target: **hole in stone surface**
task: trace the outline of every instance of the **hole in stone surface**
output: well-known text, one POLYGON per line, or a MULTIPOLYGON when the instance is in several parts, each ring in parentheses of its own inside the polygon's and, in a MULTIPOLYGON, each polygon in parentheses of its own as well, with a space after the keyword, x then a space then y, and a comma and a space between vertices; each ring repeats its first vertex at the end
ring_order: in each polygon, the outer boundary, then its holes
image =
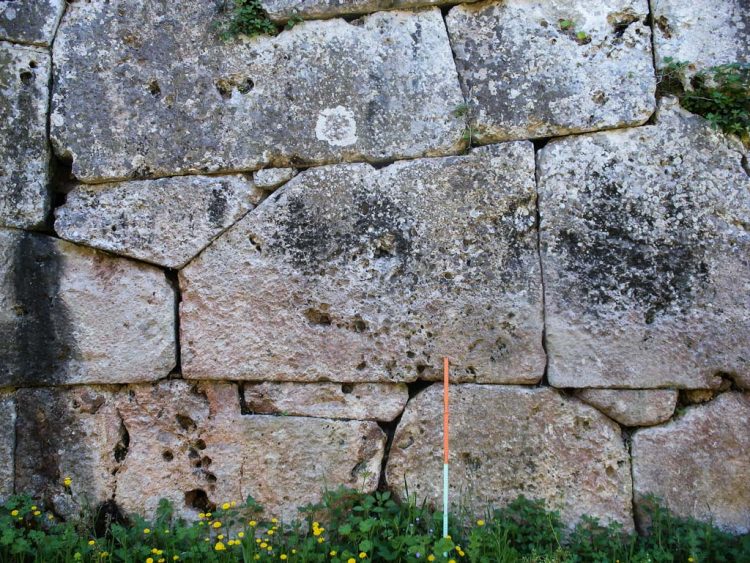
POLYGON ((188 431, 195 430, 197 427, 196 423, 188 416, 183 414, 176 414, 176 420, 179 425, 183 430, 188 431))
POLYGON ((210 457, 206 456, 204 456, 201 460, 202 467, 208 467, 211 465, 212 461, 212 460, 210 457))
POLYGON ((203 439, 199 439, 194 442, 194 446, 199 450, 205 450, 206 448, 206 444, 204 440, 203 439))
POLYGON ((209 472, 205 472, 205 477, 207 481, 211 483, 215 483, 217 480, 217 478, 213 473, 209 472))
POLYGON ((203 512, 215 511, 216 505, 209 500, 205 491, 201 489, 195 489, 185 493, 185 506, 203 512))
POLYGON ((361 361, 356 367, 357 370, 363 370, 367 367, 367 363, 365 361, 361 361))
POLYGON ((326 326, 331 324, 331 318, 329 314, 314 308, 310 308, 305 311, 304 315, 311 324, 322 325, 326 326))
POLYGON ((165 461, 170 462, 175 458, 173 454, 170 450, 166 450, 162 453, 162 457, 165 461))
POLYGON ((224 79, 219 79, 215 81, 215 85, 217 90, 223 99, 227 99, 231 98, 232 92, 232 86, 230 82, 224 79))
POLYGON ((37 68, 38 66, 37 62, 33 60, 32 59, 29 63, 29 67, 33 69, 33 68, 37 68))
POLYGON ((29 84, 32 82, 33 78, 33 72, 24 70, 19 73, 19 77, 22 83, 25 84, 29 84))
POLYGON ((254 83, 252 79, 248 78, 237 87, 239 92, 244 94, 247 93, 253 89, 254 85, 254 83))
POLYGON ((343 383, 341 386, 341 390, 343 394, 348 394, 352 393, 354 389, 354 385, 350 383, 343 383))
POLYGON ((148 86, 148 90, 151 95, 156 97, 160 95, 161 93, 160 87, 158 81, 154 79, 149 82, 148 86))
POLYGON ((121 420, 119 429, 120 439, 114 449, 114 457, 117 462, 122 462, 128 454, 129 448, 129 442, 130 440, 129 433, 123 422, 121 420))

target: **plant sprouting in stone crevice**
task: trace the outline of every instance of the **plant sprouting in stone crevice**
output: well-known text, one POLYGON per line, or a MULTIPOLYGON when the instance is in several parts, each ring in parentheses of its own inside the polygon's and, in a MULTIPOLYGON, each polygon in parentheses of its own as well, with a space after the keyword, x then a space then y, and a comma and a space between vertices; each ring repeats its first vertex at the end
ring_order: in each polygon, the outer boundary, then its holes
POLYGON ((222 39, 227 40, 240 35, 251 37, 259 35, 276 35, 279 31, 278 27, 271 21, 259 0, 225 0, 223 17, 215 23, 215 27, 222 39), (226 5, 231 1, 231 7, 226 5))

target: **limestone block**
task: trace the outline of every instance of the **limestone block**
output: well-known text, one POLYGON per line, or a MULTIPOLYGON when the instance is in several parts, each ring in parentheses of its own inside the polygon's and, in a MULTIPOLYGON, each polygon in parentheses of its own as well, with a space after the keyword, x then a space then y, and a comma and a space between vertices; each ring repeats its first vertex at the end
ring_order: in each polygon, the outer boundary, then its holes
POLYGON ((652 63, 650 27, 645 23, 648 12, 647 0, 607 0, 593 3, 586 0, 551 2, 544 0, 508 0, 456 6, 450 11, 446 19, 460 80, 468 102, 467 112, 473 136, 480 143, 554 136, 642 124, 652 115, 655 105, 655 80, 652 63))
MULTIPOLYGON (((565 398, 553 389, 466 384, 451 386, 450 475, 450 498, 453 506, 460 505, 483 515, 489 507, 501 507, 521 495, 534 499, 544 499, 548 508, 559 510, 565 523, 572 526, 584 515, 596 516, 603 521, 617 521, 632 530, 630 462, 618 425, 594 409, 578 401, 565 398)), ((422 499, 437 502, 442 498, 442 385, 435 384, 422 392, 409 402, 396 431, 386 470, 388 484, 402 495, 405 482, 410 492, 422 499)))
POLYGON ((637 511, 644 506, 645 495, 652 494, 662 499, 670 511, 680 516, 709 521, 722 528, 737 533, 748 533, 750 529, 750 434, 747 429, 750 418, 750 395, 740 393, 725 393, 707 404, 688 408, 684 415, 663 426, 640 430, 634 434, 632 447, 634 487, 637 511))
POLYGON ((189 176, 91 186, 79 185, 68 194, 64 205, 56 210, 55 230, 62 238, 104 250, 171 268, 180 269, 220 234, 247 213, 261 199, 262 191, 255 188, 254 183, 241 175, 231 176, 189 176))
POLYGON ((249 495, 264 506, 266 514, 290 520, 298 517, 297 507, 320 500, 324 488, 342 485, 370 492, 377 487, 386 437, 375 422, 350 421, 284 416, 241 415, 237 385, 204 383, 192 387, 188 381, 174 380, 152 385, 131 386, 127 397, 123 395, 120 410, 130 436, 129 452, 118 475, 117 497, 127 511, 153 514, 160 498, 170 498, 180 514, 189 517, 231 500, 242 501, 249 495))
POLYGON ((155 380, 165 376, 175 365, 175 294, 163 272, 151 266, 115 257, 46 236, 0 228, 0 386, 22 386, 85 383, 122 383, 155 380))
POLYGON ((542 347, 541 284, 537 245, 534 167, 532 144, 519 142, 478 149, 466 156, 402 161, 377 170, 364 163, 311 168, 297 176, 226 233, 180 273, 183 374, 188 378, 272 381, 401 382, 442 377, 442 355, 451 356, 457 381, 536 383, 546 364, 542 347))
POLYGON ((10 392, 4 392, 0 394, 0 502, 5 502, 9 496, 14 493, 14 460, 16 412, 14 395, 10 392))
POLYGON ((16 394, 17 416, 15 467, 16 492, 29 494, 51 506, 57 514, 64 516, 79 516, 82 509, 95 508, 115 494, 115 475, 121 461, 127 453, 128 436, 116 409, 115 393, 107 388, 95 387, 47 388, 19 389, 16 394), (69 487, 65 485, 65 477, 72 479, 69 487))
POLYGON ((607 389, 585 389, 577 393, 577 397, 596 408, 617 422, 625 426, 649 426, 662 423, 670 418, 673 414, 677 404, 678 394, 677 390, 629 390, 607 389))
POLYGON ((0 3, 0 40, 44 46, 50 45, 54 36, 57 26, 65 8, 66 0, 7 0, 0 3))
MULTIPOLYGON (((283 22, 295 17, 307 19, 314 19, 327 18, 342 15, 360 14, 390 9, 405 9, 428 6, 437 6, 455 4, 457 0, 348 0, 344 2, 340 0, 261 0, 261 4, 271 19, 278 22, 283 22)), ((463 0, 467 2, 473 2, 478 0, 463 0)))
POLYGON ((329 418, 391 421, 401 413, 408 399, 408 390, 405 384, 388 384, 366 383, 355 384, 321 383, 279 383, 265 382, 256 384, 248 383, 243 386, 244 407, 247 411, 260 414, 271 413, 329 418))
POLYGON ((750 62, 750 0, 695 0, 688 3, 677 0, 651 0, 654 20, 654 44, 657 66, 663 67, 665 56, 679 62, 687 62, 694 66, 689 70, 702 69, 716 65, 737 62, 750 62))
POLYGON ((705 120, 679 109, 672 100, 665 102, 656 124, 634 129, 585 135, 552 141, 540 153, 538 165, 541 226, 541 246, 546 296, 546 330, 550 383, 556 387, 683 388, 711 388, 721 384, 720 373, 732 374, 739 385, 750 386, 750 237, 750 180, 742 164, 742 146, 711 128, 705 120))
POLYGON ((420 12, 383 12, 368 16, 355 25, 340 19, 302 23, 276 36, 224 42, 213 27, 219 7, 216 2, 163 2, 159 0, 124 0, 114 3, 97 0, 71 4, 62 22, 54 46, 55 68, 51 138, 57 152, 73 158, 73 174, 87 184, 118 179, 318 164, 354 160, 378 161, 457 152, 461 149, 464 120, 452 114, 462 97, 443 20, 438 9, 420 12))
POLYGON ((253 176, 255 184, 258 188, 266 190, 272 190, 280 186, 290 180, 299 172, 293 168, 267 168, 256 171, 253 176))
POLYGON ((46 50, 0 42, 0 225, 27 229, 41 226, 44 222, 50 206, 48 191, 50 157, 47 136, 47 115, 49 103, 50 57, 46 50))

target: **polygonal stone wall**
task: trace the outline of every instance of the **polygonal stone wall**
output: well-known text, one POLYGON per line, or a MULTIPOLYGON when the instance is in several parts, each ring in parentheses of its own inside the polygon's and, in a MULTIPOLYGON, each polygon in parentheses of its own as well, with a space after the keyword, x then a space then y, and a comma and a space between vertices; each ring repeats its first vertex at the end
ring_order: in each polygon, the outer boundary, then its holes
POLYGON ((672 1, 402 0, 260 0, 274 22, 298 22, 276 35, 221 40, 214 24, 225 17, 218 2, 130 0, 44 1, 0 4, 0 500, 24 491, 42 498, 60 515, 75 516, 84 507, 114 500, 124 511, 152 514, 163 497, 189 518, 217 503, 252 495, 272 513, 293 520, 297 507, 320 499, 320 483, 404 494, 404 485, 428 501, 440 502, 442 357, 452 360, 451 501, 480 511, 520 496, 545 499, 571 526, 587 514, 634 529, 650 494, 660 495, 671 510, 744 533, 750 529, 750 184, 747 148, 655 91, 665 56, 692 62, 688 72, 748 58, 747 0, 688 3, 672 1))

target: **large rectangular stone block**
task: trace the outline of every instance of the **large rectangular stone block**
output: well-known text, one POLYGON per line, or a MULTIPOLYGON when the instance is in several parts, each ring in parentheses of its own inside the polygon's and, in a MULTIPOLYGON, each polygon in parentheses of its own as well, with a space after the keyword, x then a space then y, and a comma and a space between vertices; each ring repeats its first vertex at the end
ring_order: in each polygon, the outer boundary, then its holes
POLYGON ((537 249, 534 155, 531 143, 519 142, 476 149, 466 156, 401 161, 377 170, 366 163, 329 166, 303 171, 233 227, 180 272, 183 374, 188 378, 284 381, 399 382, 441 378, 442 355, 451 356, 457 381, 536 383, 543 374, 541 275, 537 249))
POLYGON ((212 24, 218 16, 216 2, 163 2, 156 0, 97 1, 72 4, 65 15, 54 46, 55 71, 51 136, 57 152, 73 158, 73 174, 85 182, 191 173, 248 170, 268 165, 280 167, 357 160, 377 161, 458 152, 465 122, 451 113, 462 98, 444 22, 438 9, 419 12, 386 12, 370 15, 354 25, 340 19, 302 23, 276 36, 222 42, 212 24))

